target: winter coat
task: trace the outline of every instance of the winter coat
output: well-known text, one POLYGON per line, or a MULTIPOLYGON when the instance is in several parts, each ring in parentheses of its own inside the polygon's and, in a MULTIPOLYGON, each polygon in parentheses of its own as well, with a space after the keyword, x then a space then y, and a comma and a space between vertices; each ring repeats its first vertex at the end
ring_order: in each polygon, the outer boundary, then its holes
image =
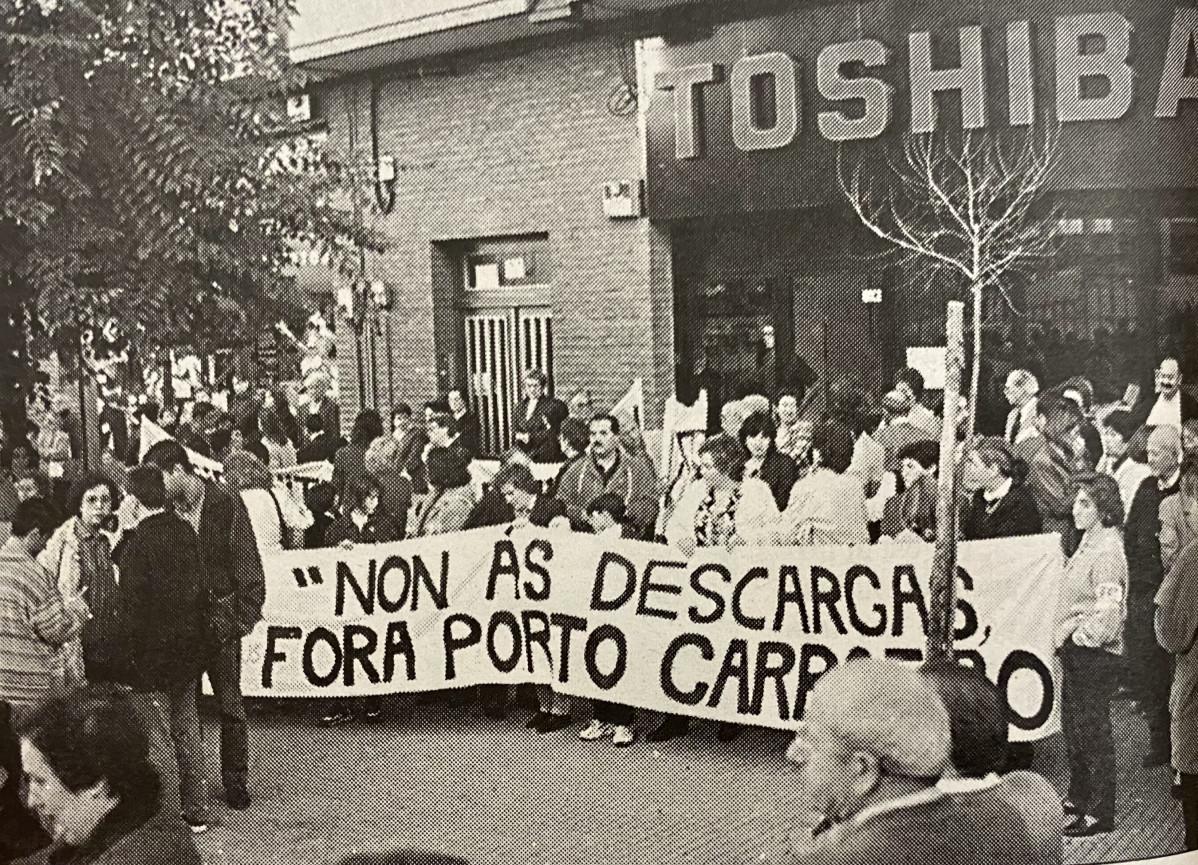
POLYGON ((1030 491, 1023 484, 1012 484, 1010 491, 989 511, 983 491, 977 490, 962 520, 962 534, 965 540, 977 540, 1042 534, 1043 528, 1041 518, 1035 501, 1030 491))

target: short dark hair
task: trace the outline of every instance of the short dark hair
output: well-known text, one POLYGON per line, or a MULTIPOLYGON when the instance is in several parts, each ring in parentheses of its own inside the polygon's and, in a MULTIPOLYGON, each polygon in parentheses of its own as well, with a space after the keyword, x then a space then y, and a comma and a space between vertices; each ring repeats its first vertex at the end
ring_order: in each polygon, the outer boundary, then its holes
POLYGON ((1008 744, 1008 728, 1004 703, 996 686, 977 668, 949 661, 925 665, 920 671, 935 687, 949 716, 951 734, 951 764, 961 776, 975 778, 1001 772, 1006 760, 1008 744))
POLYGON ((324 424, 323 417, 318 413, 310 413, 307 417, 305 423, 306 430, 310 433, 318 433, 324 431, 324 424))
POLYGON ((127 692, 113 685, 91 685, 45 700, 16 722, 17 733, 35 747, 57 777, 69 791, 79 793, 103 782, 111 794, 135 814, 156 810, 161 790, 161 777, 149 757, 149 739, 138 711, 127 692))
POLYGON ((1126 442, 1130 441, 1136 432, 1138 427, 1130 412, 1123 410, 1115 410, 1106 415, 1101 424, 1116 433, 1126 442))
POLYGON ((365 474, 356 478, 346 485, 343 498, 343 512, 347 514, 363 506, 367 499, 373 494, 377 494, 381 500, 382 492, 381 484, 373 475, 365 474))
POLYGON ((400 402, 393 408, 391 416, 392 422, 394 424, 395 419, 400 417, 411 418, 413 414, 413 410, 411 406, 404 402, 400 402))
POLYGON ((559 437, 565 440, 573 450, 580 453, 586 450, 588 443, 588 422, 574 417, 567 417, 562 422, 559 432, 559 437))
POLYGON ((186 471, 192 471, 193 467, 186 450, 177 440, 165 440, 155 444, 149 448, 142 460, 143 465, 155 465, 165 473, 169 473, 180 466, 186 471))
POLYGON ((746 445, 747 438, 765 435, 769 441, 771 450, 775 449, 775 438, 777 434, 777 426, 767 412, 756 412, 747 417, 739 430, 738 437, 742 445, 746 445))
POLYGON ((439 427, 447 432, 450 437, 454 437, 460 434, 460 425, 457 419, 451 414, 447 412, 435 411, 428 420, 428 422, 439 427))
POLYGON ((162 470, 153 465, 142 465, 131 470, 128 477, 128 491, 142 506, 152 509, 164 508, 166 501, 165 486, 162 470))
POLYGON ((848 426, 830 419, 816 427, 813 433, 812 448, 820 453, 820 464, 837 474, 842 474, 851 466, 855 443, 855 436, 848 426))
POLYGON ((1106 527, 1117 527, 1123 525, 1125 517, 1122 499, 1118 484, 1111 476, 1100 473, 1090 473, 1078 477, 1074 485, 1076 493, 1084 490, 1095 504, 1101 524, 1106 527))
POLYGON ((1037 412, 1047 419, 1054 414, 1067 414, 1075 424, 1079 425, 1084 419, 1084 414, 1076 402, 1054 393, 1040 395, 1037 405, 1037 412))
POLYGON ((375 439, 382 435, 384 431, 381 418, 377 410, 368 408, 361 411, 356 417, 352 428, 351 439, 354 444, 363 445, 368 445, 375 439))
POLYGON ((75 481, 71 486, 68 493, 66 503, 68 513, 77 517, 80 513, 83 499, 87 492, 94 488, 104 486, 109 492, 114 510, 120 502, 120 491, 118 486, 112 478, 99 472, 87 472, 75 481))
POLYGON ((426 459, 427 479, 429 484, 439 489, 450 489, 469 485, 472 481, 469 469, 469 456, 460 447, 434 447, 429 450, 426 459))
POLYGON ((528 369, 523 376, 524 380, 535 379, 543 388, 546 387, 548 379, 545 373, 537 369, 528 369))
POLYGON ((625 520, 627 510, 625 502, 617 493, 607 492, 598 496, 588 504, 585 511, 587 515, 602 512, 609 514, 616 522, 621 523, 625 520))
POLYGON ((512 464, 502 468, 495 476, 492 483, 493 487, 501 492, 505 486, 510 485, 527 493, 538 494, 541 490, 541 486, 529 468, 522 464, 512 464))
POLYGON ((907 384, 917 402, 921 400, 923 396, 925 388, 925 380, 922 374, 917 370, 911 367, 904 367, 897 372, 895 379, 896 384, 901 383, 907 384))
POLYGON ((734 480, 738 481, 742 479, 748 455, 743 446, 737 440, 725 435, 718 435, 706 440, 698 452, 699 456, 709 455, 716 469, 734 480))
POLYGON ((597 422, 608 422, 613 434, 619 435, 621 430, 619 421, 616 417, 609 413, 597 414, 591 417, 588 422, 588 428, 597 422))
POLYGON ((939 463, 939 445, 935 442, 928 440, 922 440, 909 443, 901 448, 897 453, 896 457, 900 465, 904 459, 910 459, 916 462, 924 469, 932 469, 937 467, 939 463))
POLYGON ((47 499, 40 497, 34 497, 19 503, 16 508, 12 521, 12 527, 11 532, 13 536, 24 538, 36 529, 41 531, 47 537, 52 534, 59 524, 57 511, 47 499))

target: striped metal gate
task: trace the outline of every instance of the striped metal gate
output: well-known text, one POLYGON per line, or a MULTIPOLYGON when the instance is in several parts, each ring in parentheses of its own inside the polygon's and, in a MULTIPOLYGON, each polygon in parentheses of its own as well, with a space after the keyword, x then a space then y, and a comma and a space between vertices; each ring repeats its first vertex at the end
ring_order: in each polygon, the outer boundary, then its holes
POLYGON ((480 421, 482 436, 482 449, 485 454, 496 455, 509 448, 513 440, 514 410, 522 396, 524 373, 531 368, 541 370, 549 377, 551 393, 553 378, 552 313, 548 308, 508 308, 466 313, 464 319, 466 367, 471 407, 480 421))

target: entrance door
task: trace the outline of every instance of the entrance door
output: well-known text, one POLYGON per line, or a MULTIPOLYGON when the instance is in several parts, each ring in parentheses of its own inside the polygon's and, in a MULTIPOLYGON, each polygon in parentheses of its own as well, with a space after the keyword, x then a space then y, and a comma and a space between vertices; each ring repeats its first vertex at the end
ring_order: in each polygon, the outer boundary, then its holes
POLYGON ((482 433, 481 445, 484 454, 497 455, 511 446, 513 434, 513 411, 522 394, 524 372, 531 369, 541 370, 549 377, 551 393, 553 380, 552 315, 548 308, 538 307, 528 308, 510 307, 505 309, 473 311, 464 314, 464 340, 466 369, 470 403, 480 422, 482 433))

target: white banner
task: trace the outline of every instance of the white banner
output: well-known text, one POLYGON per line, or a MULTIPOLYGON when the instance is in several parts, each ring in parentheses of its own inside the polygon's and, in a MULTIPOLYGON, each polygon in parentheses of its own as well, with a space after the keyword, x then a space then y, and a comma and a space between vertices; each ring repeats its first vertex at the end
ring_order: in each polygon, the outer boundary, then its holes
MULTIPOLYGON (((247 696, 339 696, 431 690, 487 683, 546 682, 562 693, 709 719, 786 728, 800 715, 811 686, 828 668, 861 652, 920 663, 925 641, 932 548, 918 543, 861 547, 700 549, 691 559, 666 546, 565 532, 484 529, 385 545, 281 552, 268 558, 265 618, 244 643, 243 687, 247 696)), ((960 657, 982 666, 1004 692, 1013 710, 1012 738, 1038 739, 1058 729, 1052 632, 1062 557, 1056 535, 961 544, 956 640, 960 657)))

